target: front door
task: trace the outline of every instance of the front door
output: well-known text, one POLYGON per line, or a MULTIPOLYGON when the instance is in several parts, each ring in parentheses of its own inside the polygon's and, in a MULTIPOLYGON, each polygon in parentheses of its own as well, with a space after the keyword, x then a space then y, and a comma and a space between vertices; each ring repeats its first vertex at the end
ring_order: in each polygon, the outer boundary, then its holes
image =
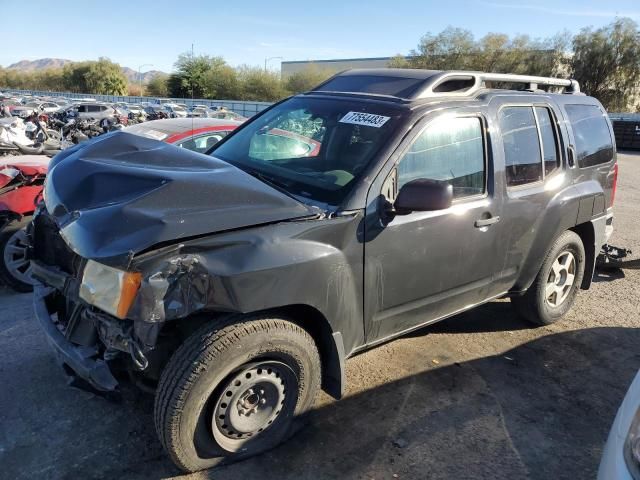
POLYGON ((501 214, 501 199, 495 197, 493 171, 488 160, 487 125, 484 112, 461 109, 425 118, 413 129, 416 133, 401 146, 397 155, 392 158, 393 168, 373 185, 368 203, 365 231, 365 315, 367 342, 373 342, 464 309, 498 294, 491 279, 501 266, 496 226, 501 214), (452 183, 454 199, 452 206, 444 210, 412 213, 396 216, 385 214, 385 199, 391 202, 405 183, 418 178, 425 178, 452 183))

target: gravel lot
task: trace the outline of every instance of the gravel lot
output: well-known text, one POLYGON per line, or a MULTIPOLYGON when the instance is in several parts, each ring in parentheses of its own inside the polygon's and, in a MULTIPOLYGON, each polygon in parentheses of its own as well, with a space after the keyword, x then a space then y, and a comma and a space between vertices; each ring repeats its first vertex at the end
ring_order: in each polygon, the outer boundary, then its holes
MULTIPOLYGON (((231 466, 183 477, 164 456, 153 429, 151 400, 128 389, 120 405, 67 386, 32 315, 29 295, 19 295, 0 288, 0 477, 9 479, 66 478, 359 479, 405 478, 410 479, 562 479, 593 478, 611 422, 629 384, 640 364, 640 305, 640 270, 612 276, 599 275, 590 291, 581 293, 572 312, 558 325, 533 329, 514 316, 508 301, 493 302, 360 355, 348 361, 349 396, 338 403, 320 394, 309 425, 290 441, 272 452, 231 466)), ((613 244, 630 248, 640 255, 640 154, 619 155, 620 173, 613 244)))

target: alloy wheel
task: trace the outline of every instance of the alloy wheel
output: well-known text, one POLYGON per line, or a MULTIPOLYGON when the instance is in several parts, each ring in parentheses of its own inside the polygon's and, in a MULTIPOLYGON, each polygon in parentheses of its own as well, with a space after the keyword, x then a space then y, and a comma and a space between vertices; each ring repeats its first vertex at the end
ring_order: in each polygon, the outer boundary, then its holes
POLYGON ((552 265, 546 285, 545 290, 545 298, 548 304, 552 307, 559 307, 567 298, 575 281, 576 265, 576 260, 573 254, 568 251, 563 251, 556 259, 552 265))

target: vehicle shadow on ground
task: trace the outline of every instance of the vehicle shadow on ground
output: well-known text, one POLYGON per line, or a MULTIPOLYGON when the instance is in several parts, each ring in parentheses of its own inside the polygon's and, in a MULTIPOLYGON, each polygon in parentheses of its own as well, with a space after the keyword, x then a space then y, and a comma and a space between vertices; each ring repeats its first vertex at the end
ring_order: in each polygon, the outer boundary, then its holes
MULTIPOLYGON (((620 328, 594 328, 548 335, 499 354, 461 363, 434 365, 428 352, 423 356, 412 356, 416 373, 353 395, 339 402, 330 402, 312 412, 307 427, 283 445, 271 451, 245 461, 192 475, 192 479, 354 479, 371 478, 442 479, 594 478, 605 439, 622 398, 640 364, 640 329, 620 328)), ((47 395, 40 390, 20 400, 30 405, 23 418, 2 418, 8 433, 22 425, 21 440, 14 445, 10 438, 0 438, 0 463, 7 478, 164 478, 181 475, 161 450, 153 428, 152 398, 128 393, 120 405, 65 387, 62 381, 47 381, 57 369, 44 349, 24 369, 35 374, 33 378, 14 380, 27 383, 43 382, 47 395)), ((518 321, 507 302, 495 302, 420 332, 434 335, 424 341, 426 349, 439 341, 439 334, 515 328, 518 321)), ((373 380, 390 373, 364 365, 365 374, 373 380)))
POLYGON ((624 270, 620 269, 612 269, 596 268, 593 278, 594 283, 606 282, 610 282, 623 279, 626 277, 624 270))
POLYGON ((421 479, 546 478, 562 479, 594 478, 602 448, 617 409, 640 363, 637 347, 640 330, 625 328, 595 328, 549 335, 522 345, 503 354, 436 368, 363 392, 314 412, 312 424, 289 442, 273 451, 235 465, 207 472, 207 479, 241 479, 259 474, 263 478, 304 479, 391 478, 395 473, 401 478, 421 479))
POLYGON ((514 331, 535 328, 530 324, 518 316, 512 304, 508 301, 496 301, 487 303, 475 309, 472 309, 449 318, 437 323, 415 331, 406 335, 412 337, 418 337, 433 333, 453 334, 458 333, 491 332, 514 331))
MULTIPOLYGON (((312 413, 309 425, 291 440, 272 451, 245 461, 192 475, 194 479, 244 479, 257 476, 268 479, 341 479, 384 478, 439 479, 594 478, 603 445, 618 407, 640 363, 637 347, 640 337, 640 330, 625 328, 595 328, 549 335, 519 346, 503 354, 434 368, 425 361, 422 372, 366 391, 318 409, 312 413)), ((125 469, 126 476, 159 477, 178 473, 163 457, 148 464, 125 469)), ((466 323, 457 318, 456 326, 466 323)))

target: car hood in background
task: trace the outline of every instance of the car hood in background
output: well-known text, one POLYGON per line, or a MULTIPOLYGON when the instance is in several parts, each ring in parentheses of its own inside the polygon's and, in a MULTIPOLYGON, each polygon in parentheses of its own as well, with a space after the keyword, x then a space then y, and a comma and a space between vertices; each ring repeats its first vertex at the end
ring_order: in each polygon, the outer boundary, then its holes
POLYGON ((184 238, 234 229, 317 215, 318 210, 295 200, 226 162, 157 141, 121 132, 115 132, 62 152, 52 159, 45 189, 47 210, 55 219, 66 242, 80 256, 122 266, 133 255, 160 243, 177 242, 184 238))

